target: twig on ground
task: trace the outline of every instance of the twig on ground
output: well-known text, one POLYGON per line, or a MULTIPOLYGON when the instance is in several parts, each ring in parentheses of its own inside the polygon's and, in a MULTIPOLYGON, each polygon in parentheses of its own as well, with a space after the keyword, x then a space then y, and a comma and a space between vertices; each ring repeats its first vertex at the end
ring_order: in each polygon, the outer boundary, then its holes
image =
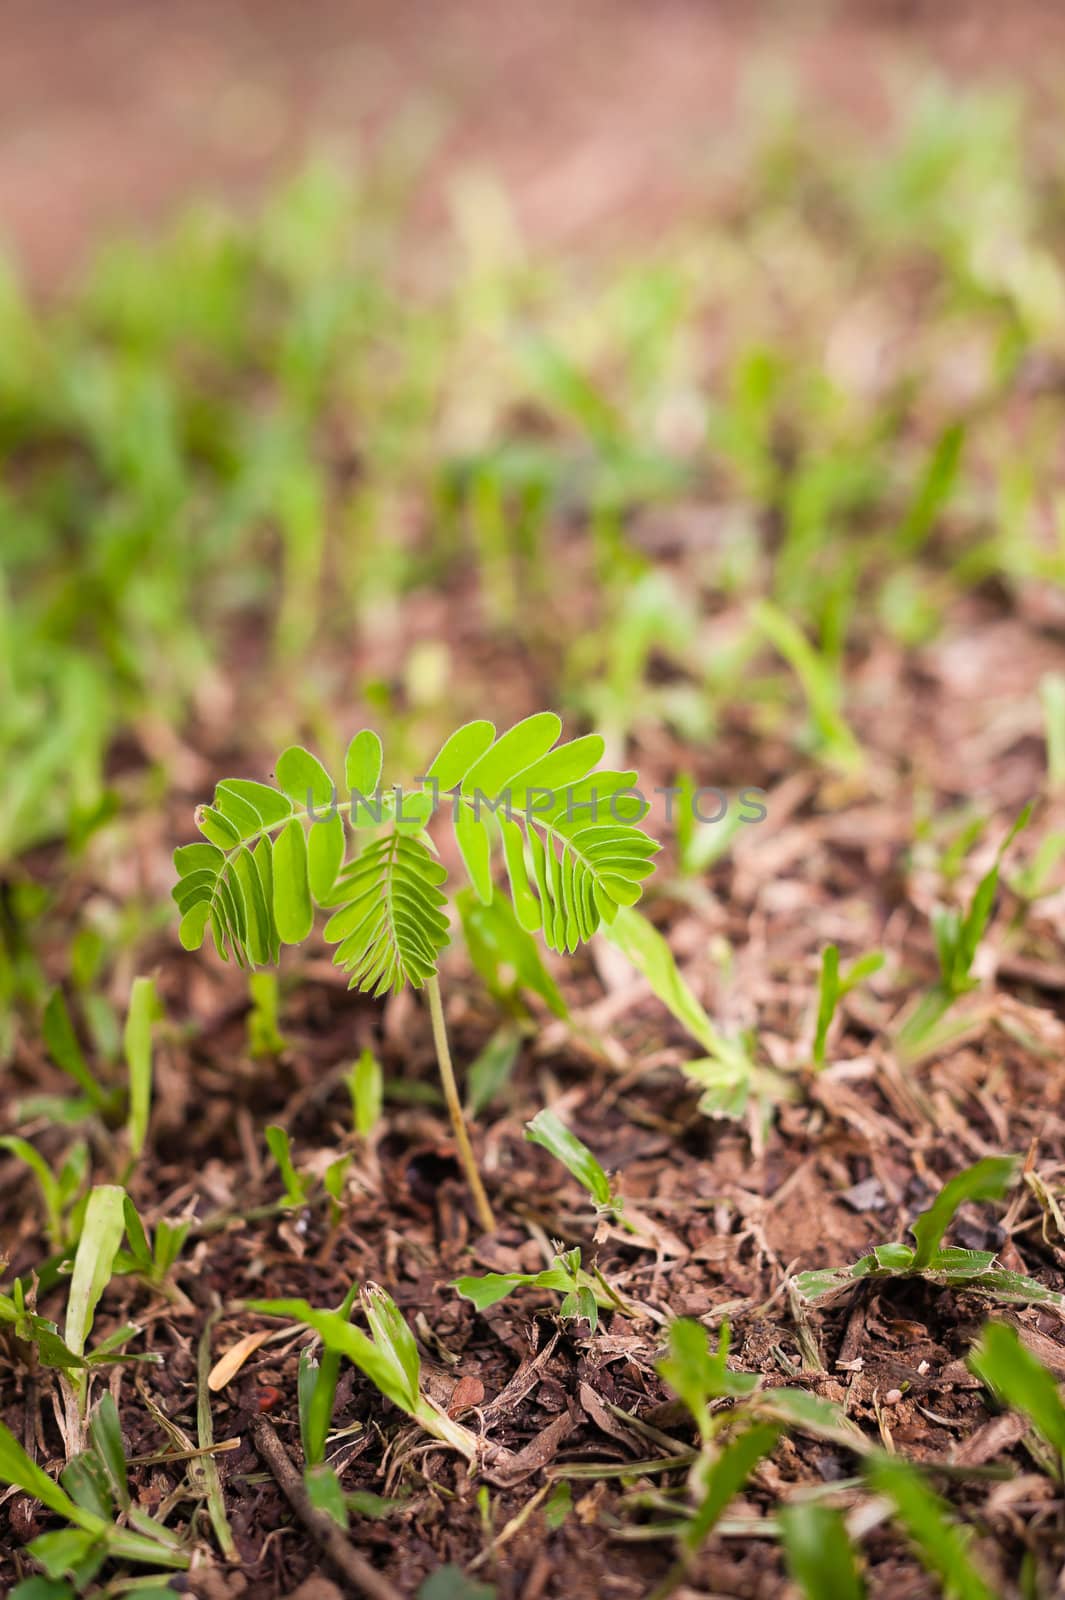
POLYGON ((374 1570, 370 1564, 351 1544, 338 1524, 311 1504, 299 1473, 293 1465, 275 1430, 266 1417, 259 1416, 252 1419, 251 1430, 256 1450, 273 1475, 297 1516, 318 1543, 333 1566, 356 1590, 374 1600, 402 1600, 400 1593, 389 1580, 374 1570))

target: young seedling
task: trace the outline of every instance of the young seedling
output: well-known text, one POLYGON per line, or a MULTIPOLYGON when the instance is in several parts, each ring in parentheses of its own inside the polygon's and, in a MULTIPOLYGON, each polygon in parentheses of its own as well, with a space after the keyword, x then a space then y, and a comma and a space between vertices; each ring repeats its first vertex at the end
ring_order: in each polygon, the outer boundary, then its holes
POLYGON ((89 1375, 84 1357, 86 1343, 92 1327, 97 1305, 113 1274, 115 1261, 125 1231, 124 1190, 116 1185, 101 1185, 91 1189, 73 1264, 67 1302, 64 1341, 70 1352, 78 1359, 63 1376, 67 1400, 66 1440, 69 1451, 73 1442, 78 1439, 88 1400, 89 1375))
POLYGON ((804 1390, 789 1388, 764 1388, 760 1374, 738 1372, 729 1367, 730 1329, 727 1321, 722 1323, 715 1349, 708 1330, 700 1323, 683 1317, 669 1324, 669 1354, 661 1358, 656 1369, 693 1415, 703 1444, 712 1443, 741 1409, 745 1418, 753 1417, 793 1428, 860 1453, 869 1447, 859 1429, 838 1406, 804 1390))
POLYGON ((782 1542, 790 1575, 807 1600, 865 1600, 866 1587, 857 1569, 854 1552, 841 1514, 833 1508, 814 1500, 800 1501, 796 1500, 782 1507, 778 1515, 782 1542))
POLYGON ((856 960, 844 974, 840 974, 838 946, 831 944, 823 950, 818 995, 818 1006, 812 1054, 815 1069, 820 1072, 825 1066, 828 1033, 840 1002, 860 983, 883 967, 885 958, 882 952, 872 952, 856 960))
POLYGON ((122 1100, 119 1090, 101 1084, 88 1066, 76 1034, 62 991, 56 988, 47 1001, 42 1019, 42 1033, 52 1060, 82 1091, 82 1108, 86 1113, 95 1112, 106 1120, 112 1116, 122 1100))
POLYGON ((658 1362, 658 1373, 693 1415, 701 1445, 693 1460, 688 1477, 688 1514, 679 1534, 679 1560, 653 1594, 663 1600, 682 1583, 692 1559, 759 1462, 771 1452, 786 1427, 815 1435, 860 1453, 867 1447, 859 1430, 832 1404, 799 1389, 763 1390, 760 1375, 733 1371, 728 1366, 729 1328, 723 1323, 716 1350, 705 1327, 689 1319, 679 1319, 669 1326, 669 1353, 658 1362))
POLYGON ((791 616, 772 602, 764 600, 756 603, 752 611, 753 622, 793 670, 805 693, 817 746, 825 761, 845 776, 852 777, 861 772, 864 762, 863 752, 843 714, 844 678, 841 663, 824 650, 818 650, 791 616))
POLYGON ((569 953, 638 898, 658 847, 638 826, 648 806, 633 790, 635 773, 597 769, 605 746, 595 734, 558 745, 562 723, 552 712, 530 716, 499 736, 488 721, 471 722, 452 734, 412 789, 381 790, 382 748, 377 734, 365 729, 350 742, 345 763, 344 800, 334 779, 311 753, 294 745, 276 763, 277 788, 247 780, 224 780, 195 816, 205 842, 183 846, 175 854, 181 941, 186 948, 198 948, 210 927, 219 955, 249 966, 277 963, 282 944, 300 945, 311 932, 316 904, 332 913, 324 931, 352 987, 379 995, 409 985, 427 990, 435 1051, 456 1144, 483 1229, 492 1230, 495 1221, 472 1153, 449 1050, 436 964, 448 941, 446 871, 438 864, 426 826, 443 799, 471 885, 484 905, 493 903, 492 850, 501 841, 512 907, 522 930, 541 933, 549 948, 569 953), (349 858, 345 823, 355 836, 357 852, 349 858))
POLYGON ((864 1461, 863 1472, 869 1486, 888 1501, 895 1516, 907 1533, 923 1565, 940 1580, 945 1594, 968 1600, 995 1600, 995 1593, 974 1564, 970 1554, 968 1533, 953 1520, 950 1507, 929 1485, 921 1472, 898 1455, 875 1451, 864 1461))
POLYGON ((29 1141, 17 1135, 0 1136, 0 1151, 6 1151, 28 1167, 36 1179, 44 1209, 46 1235, 51 1249, 59 1255, 69 1248, 78 1236, 86 1198, 84 1189, 89 1167, 89 1150, 84 1141, 76 1141, 69 1150, 56 1175, 51 1166, 29 1141))
POLYGON ((303 1205, 306 1201, 310 1186, 309 1181, 297 1173, 292 1158, 290 1141, 287 1131, 277 1123, 266 1126, 265 1136, 268 1147, 277 1165, 284 1184, 284 1205, 294 1209, 303 1205))
POLYGON ((254 1057, 277 1055, 286 1049, 286 1042, 280 1030, 280 1001, 278 977, 274 972, 262 971, 249 974, 249 996, 252 1004, 248 1016, 248 1052, 254 1057))
MULTIPOLYGON (((471 1464, 477 1460, 477 1438, 420 1390, 420 1358, 414 1337, 395 1303, 384 1289, 370 1283, 361 1290, 358 1303, 370 1329, 368 1334, 348 1320, 354 1303, 346 1301, 340 1311, 318 1310, 302 1299, 248 1302, 251 1310, 301 1323, 319 1334, 326 1356, 346 1357, 374 1384, 378 1391, 432 1435, 458 1451, 471 1464)), ((324 1447, 335 1388, 335 1370, 319 1368, 312 1397, 309 1393, 305 1441, 315 1458, 324 1447)))
POLYGON ((10 1431, 0 1423, 0 1480, 32 1497, 68 1524, 67 1528, 41 1534, 27 1546, 27 1553, 42 1567, 52 1587, 36 1591, 49 1596, 82 1593, 106 1561, 113 1559, 173 1570, 183 1570, 190 1564, 175 1535, 164 1524, 132 1504, 127 1478, 124 1447, 116 1408, 109 1394, 98 1404, 88 1425, 89 1447, 69 1461, 58 1484, 34 1463, 10 1431), (67 1579, 73 1580, 70 1589, 62 1587, 67 1579))
POLYGON ((452 1286, 462 1297, 471 1301, 479 1312, 498 1303, 519 1288, 547 1288, 562 1294, 564 1298, 558 1314, 562 1319, 581 1318, 588 1320, 590 1332, 594 1333, 597 1327, 599 1306, 619 1305, 617 1298, 611 1294, 601 1276, 589 1274, 581 1265, 581 1249, 576 1248, 557 1254, 551 1266, 538 1273, 491 1273, 481 1276, 464 1276, 454 1281, 452 1286))
POLYGON ((1000 845, 991 866, 981 879, 964 914, 955 907, 937 906, 932 913, 932 930, 940 968, 940 982, 924 995, 900 1028, 897 1042, 904 1059, 916 1059, 926 1047, 935 1027, 959 998, 977 987, 977 979, 970 974, 977 950, 991 920, 1002 861, 1008 847, 1028 823, 1033 808, 1031 802, 1024 808, 1000 845))
POLYGON ((1065 1408, 1056 1379, 1023 1344, 1014 1328, 1004 1323, 992 1321, 985 1325, 968 1361, 970 1368, 1006 1406, 1019 1412, 1029 1420, 1039 1438, 1050 1450, 1050 1473, 1060 1481, 1065 1477, 1065 1408))
POLYGON ((124 1215, 128 1250, 119 1252, 115 1259, 116 1271, 134 1273, 152 1288, 174 1293, 168 1286, 171 1273, 179 1258, 191 1228, 191 1219, 176 1219, 161 1218, 150 1234, 128 1194, 124 1200, 124 1215))
POLYGON ((509 900, 498 894, 486 905, 473 890, 463 889, 455 896, 455 903, 460 917, 467 954, 493 999, 514 1018, 524 1020, 529 1016, 525 995, 536 995, 556 1017, 565 1020, 569 1014, 564 999, 544 965, 536 940, 520 923, 509 900))
MULTIPOLYGON (((128 1076, 127 1087, 101 1082, 87 1064, 61 990, 54 990, 45 1007, 40 1028, 52 1060, 83 1091, 79 1097, 36 1097, 20 1106, 22 1116, 44 1111, 52 1121, 79 1122, 95 1116, 111 1127, 125 1116, 130 1171, 140 1157, 146 1139, 152 1088, 152 1025, 161 1010, 152 978, 138 976, 133 982, 122 1041, 128 1076)), ((113 1020, 109 1006, 103 1014, 113 1020)))
POLYGON ((525 1139, 545 1149, 563 1164, 592 1197, 598 1215, 610 1221, 621 1221, 625 1202, 614 1191, 606 1173, 590 1149, 548 1108, 544 1108, 525 1127, 525 1139))
POLYGON ((1065 788, 1065 675, 1058 673, 1047 673, 1041 679, 1039 687, 1044 717, 1047 769, 1047 788, 1051 795, 1060 795, 1065 788))
POLYGON ((160 1008, 153 980, 149 977, 137 977, 133 982, 124 1034, 124 1046, 129 1076, 127 1130, 131 1168, 135 1165, 142 1152, 146 1138, 150 1111, 153 1071, 152 1048, 152 1026, 160 1008))
MULTIPOLYGON (((342 1354, 337 1347, 323 1344, 323 1353, 318 1361, 305 1350, 300 1352, 298 1374, 298 1403, 301 1443, 304 1455, 304 1481, 311 1501, 343 1525, 347 1524, 347 1507, 337 1474, 326 1460, 326 1447, 331 1423, 342 1354)), ((358 1285, 353 1284, 336 1315, 349 1321, 358 1297, 358 1285)))
POLYGON ((683 1064, 683 1074, 702 1090, 698 1108, 707 1117, 743 1118, 753 1094, 768 1105, 796 1097, 795 1087, 784 1077, 754 1060, 744 1040, 721 1034, 680 972, 667 942, 657 928, 634 907, 624 907, 604 931, 610 940, 648 981, 655 995, 708 1053, 683 1064))
POLYGON ((995 1266, 996 1253, 942 1246, 942 1239, 959 1208, 967 1202, 1001 1199, 1018 1176, 1018 1157, 988 1157, 965 1169, 943 1186, 929 1208, 920 1214, 909 1227, 916 1244, 884 1243, 849 1266, 801 1272, 794 1279, 798 1292, 808 1301, 836 1295, 864 1279, 921 1276, 941 1286, 971 1290, 1004 1302, 1065 1305, 1065 1297, 1030 1278, 995 1266))

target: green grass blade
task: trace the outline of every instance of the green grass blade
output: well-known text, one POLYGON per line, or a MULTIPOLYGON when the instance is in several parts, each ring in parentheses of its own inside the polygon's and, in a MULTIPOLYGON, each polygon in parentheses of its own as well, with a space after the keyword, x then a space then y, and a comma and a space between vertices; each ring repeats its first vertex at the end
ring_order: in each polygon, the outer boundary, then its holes
POLYGON ((227 1561, 237 1560, 238 1553, 233 1533, 227 1516, 218 1467, 212 1448, 214 1441, 213 1419, 208 1379, 211 1368, 211 1335, 217 1316, 217 1312, 206 1319, 199 1342, 197 1357, 197 1424, 199 1449, 204 1453, 199 1459, 197 1470, 205 1492, 208 1512, 218 1546, 227 1561))
POLYGON ((683 1536, 684 1545, 693 1552, 698 1550, 731 1501, 743 1486, 759 1461, 773 1450, 782 1430, 777 1426, 769 1424, 756 1424, 731 1441, 718 1458, 693 1470, 702 1477, 703 1494, 692 1519, 683 1536))
POLYGON ((154 982, 150 977, 137 977, 133 983, 124 1034, 124 1048, 129 1077, 129 1104, 127 1120, 130 1154, 135 1162, 144 1148, 150 1112, 152 1084, 152 1023, 159 1009, 154 982))
POLYGON ((49 997, 42 1021, 42 1030, 49 1053, 56 1064, 77 1083, 97 1111, 106 1108, 109 1096, 96 1080, 86 1063, 75 1033, 68 1009, 61 990, 57 989, 49 997))
POLYGON ((111 1278, 115 1258, 125 1230, 124 1189, 113 1184, 93 1187, 89 1196, 80 1238, 75 1256, 68 1297, 64 1341, 75 1354, 83 1355, 99 1299, 111 1278))
POLYGON ((60 1486, 32 1460, 9 1429, 0 1422, 0 1480, 21 1490, 72 1524, 91 1533, 99 1533, 103 1527, 102 1519, 78 1506, 60 1486))
POLYGON ((949 1506, 929 1486, 919 1471, 897 1456, 877 1452, 864 1462, 863 1471, 871 1486, 888 1499, 927 1569, 938 1576, 950 1600, 996 1600, 995 1592, 986 1582, 970 1559, 966 1534, 951 1518, 949 1506))
POLYGON ((592 1196, 598 1207, 615 1206, 610 1183, 604 1170, 589 1148, 548 1108, 544 1108, 525 1126, 525 1139, 543 1148, 561 1162, 592 1196))
POLYGON ((1060 1457, 1065 1457, 1065 1409, 1057 1383, 1051 1374, 1022 1343, 1016 1331, 1005 1323, 991 1322, 985 1325, 968 1361, 970 1367, 1006 1405, 1027 1417, 1040 1435, 1060 1457))
POLYGON ((795 1502, 783 1507, 778 1516, 789 1573, 808 1600, 864 1600, 866 1589, 857 1569, 854 1553, 841 1515, 837 1510, 816 1502, 795 1502))
POLYGON ((1020 1159, 1014 1156, 985 1158, 959 1173, 942 1188, 930 1207, 918 1216, 909 1229, 917 1242, 912 1267, 913 1272, 928 1267, 939 1248, 944 1234, 960 1206, 966 1202, 1000 1199, 1015 1180, 1020 1159))

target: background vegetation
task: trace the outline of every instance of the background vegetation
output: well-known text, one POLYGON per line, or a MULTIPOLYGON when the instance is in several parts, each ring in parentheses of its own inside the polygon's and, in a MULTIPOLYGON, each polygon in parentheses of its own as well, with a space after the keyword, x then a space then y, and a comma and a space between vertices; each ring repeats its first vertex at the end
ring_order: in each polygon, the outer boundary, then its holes
MULTIPOLYGON (((69 293, 42 303, 7 269, 0 288, 0 1057, 3 1061, 0 1526, 4 1578, 21 1599, 160 1592, 182 1568, 204 1595, 287 1594, 323 1563, 355 1592, 516 1595, 530 1566, 544 1594, 762 1594, 1051 1595, 1061 1566, 1062 1043, 1065 742, 1064 239, 1061 155, 1016 97, 931 83, 906 96, 896 131, 866 141, 775 99, 707 163, 703 204, 650 239, 572 254, 526 246, 501 188, 478 176, 448 225, 411 220, 418 166, 398 135, 360 175, 318 158, 247 216, 200 204, 151 242, 111 241, 69 293), (272 975, 180 949, 171 860, 220 777, 270 781, 277 751, 299 741, 337 772, 356 729, 379 728, 397 781, 414 777, 457 724, 485 716, 502 728, 546 706, 605 741, 605 762, 682 796, 643 824, 664 846, 642 902, 566 961, 518 927, 505 899, 457 893, 444 969, 453 1052, 497 1231, 479 1234, 431 1070, 430 1018, 414 995, 350 996, 315 934, 272 975), (727 801, 715 823, 693 816, 690 795, 713 786, 727 801), (764 790, 765 821, 741 821, 740 791, 764 790)), ((456 886, 455 842, 432 830, 456 886)))

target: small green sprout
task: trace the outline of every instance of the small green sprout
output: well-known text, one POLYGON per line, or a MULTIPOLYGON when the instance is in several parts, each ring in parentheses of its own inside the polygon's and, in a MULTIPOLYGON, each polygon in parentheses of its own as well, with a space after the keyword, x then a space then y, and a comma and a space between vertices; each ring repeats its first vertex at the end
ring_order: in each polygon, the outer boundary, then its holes
POLYGON ((969 1535, 952 1519, 950 1506, 930 1487, 920 1470, 898 1456, 876 1451, 870 1454, 863 1465, 863 1472, 870 1486, 889 1501, 896 1517, 907 1533, 925 1567, 939 1578, 945 1593, 963 1600, 995 1600, 995 1593, 973 1563, 968 1549, 969 1535))
POLYGON ((656 1363, 660 1377, 692 1413, 701 1440, 688 1475, 689 1512, 679 1537, 680 1559, 653 1594, 665 1599, 683 1580, 691 1560, 760 1460, 771 1452, 784 1430, 790 1429, 835 1443, 860 1455, 870 1448, 858 1428, 837 1405, 797 1388, 765 1389, 760 1374, 735 1371, 728 1366, 730 1339, 728 1323, 723 1321, 716 1348, 703 1324, 690 1319, 678 1319, 669 1326, 669 1352, 656 1363))
POLYGON ((149 1234, 131 1198, 126 1194, 124 1201, 124 1215, 128 1250, 119 1252, 115 1259, 116 1270, 136 1274, 152 1288, 165 1290, 191 1229, 191 1219, 161 1218, 149 1234))
POLYGON ((266 1057, 280 1055, 286 1049, 286 1042, 280 1030, 280 988, 277 975, 266 970, 249 973, 248 983, 251 1006, 248 1016, 248 1049, 252 1057, 266 1057))
POLYGON ((939 905, 932 912, 932 929, 940 970, 939 984, 925 994, 899 1030, 897 1042, 904 1059, 916 1059, 927 1045, 937 1025, 956 1000, 978 986, 970 971, 978 948, 986 932, 993 912, 1002 861, 1007 849, 1029 821, 1034 806, 1028 802, 998 848, 992 865, 980 880, 964 913, 954 907, 939 905))
POLYGON ((106 1119, 113 1114, 119 1099, 118 1092, 103 1085, 97 1080, 86 1062, 61 989, 55 989, 46 1004, 42 1020, 42 1034, 50 1055, 57 1066, 78 1085, 82 1092, 87 1107, 106 1119))
MULTIPOLYGON (((343 1526, 347 1526, 347 1509, 344 1495, 335 1471, 326 1461, 326 1447, 331 1424, 341 1360, 340 1349, 323 1344, 322 1356, 316 1360, 306 1349, 300 1352, 298 1371, 298 1405, 301 1443, 304 1455, 304 1480, 311 1502, 329 1514, 343 1526)), ((358 1284, 353 1284, 337 1312, 339 1317, 349 1321, 358 1297, 358 1284)))
POLYGON ((623 1211, 623 1200, 614 1193, 607 1174, 589 1148, 548 1108, 544 1108, 525 1126, 525 1139, 545 1149, 563 1164, 592 1197, 598 1213, 614 1220, 620 1219, 623 1211))
POLYGON ((509 900, 498 894, 486 905, 472 890, 460 890, 455 901, 460 916, 466 949, 472 963, 489 992, 501 1007, 515 1017, 524 1018, 528 1013, 523 998, 525 993, 537 995, 557 1017, 568 1018, 565 1001, 545 966, 536 940, 520 923, 509 900))
POLYGON ((618 948, 647 981, 656 996, 708 1053, 685 1064, 682 1071, 702 1091, 698 1109, 707 1117, 743 1118, 752 1092, 771 1102, 794 1097, 794 1088, 778 1074, 754 1061, 744 1041, 726 1036, 718 1030, 680 972, 666 940, 653 924, 633 907, 622 908, 604 931, 607 938, 618 948))
POLYGON ((309 1181, 297 1173, 292 1159, 289 1135, 283 1127, 277 1124, 269 1124, 265 1129, 266 1142, 280 1172, 284 1186, 284 1205, 290 1208, 298 1208, 306 1202, 310 1186, 309 1181))
MULTIPOLYGON (((139 976, 133 982, 122 1042, 128 1075, 126 1086, 101 1082, 87 1064, 61 990, 54 990, 46 1003, 40 1028, 50 1055, 59 1068, 83 1091, 78 1099, 37 1099, 36 1106, 70 1123, 95 1116, 111 1127, 125 1115, 130 1171, 142 1154, 147 1134, 152 1088, 152 1026, 161 1010, 153 979, 139 976)), ((113 1021, 110 1006, 90 1014, 90 1022, 113 1021)), ((21 1111, 28 1115, 35 1102, 25 1102, 21 1111)), ((84 1005, 102 996, 83 996, 84 1005)))
POLYGON ((752 615, 754 623, 793 670, 805 694, 818 750, 827 763, 847 777, 860 773, 864 763, 863 752, 843 714, 844 682, 841 663, 824 650, 820 651, 811 643, 797 622, 786 612, 767 599, 754 604, 752 615))
POLYGON ((582 1267, 580 1247, 556 1254, 551 1266, 537 1273, 491 1273, 481 1276, 465 1276, 453 1281, 452 1286, 462 1297, 471 1301, 479 1312, 500 1302, 518 1288, 539 1288, 550 1289, 564 1296, 558 1315, 563 1319, 586 1319, 591 1333, 596 1332, 600 1304, 616 1304, 616 1300, 605 1294, 603 1280, 590 1274, 582 1267))
POLYGON ((871 952, 857 959, 844 974, 840 974, 838 946, 831 944, 823 950, 818 995, 818 1007, 812 1053, 815 1070, 822 1071, 826 1062, 827 1036, 840 1001, 844 998, 860 983, 883 968, 885 958, 882 952, 871 952))
POLYGON ((1060 1481, 1065 1475, 1065 1408, 1057 1381, 1021 1341, 1015 1329, 1004 1323, 993 1321, 985 1324, 968 1360, 969 1367, 998 1397, 1004 1404, 1028 1418, 1036 1432, 1053 1453, 1053 1471, 1060 1481))
MULTIPOLYGON (((95 1186, 90 1192, 74 1260, 68 1293, 64 1341, 75 1357, 83 1357, 99 1299, 112 1278, 116 1258, 125 1231, 124 1190, 116 1185, 95 1186)), ((75 1408, 67 1410, 70 1423, 84 1415, 88 1392, 88 1378, 84 1367, 74 1366, 66 1379, 75 1408)))
POLYGON ((347 1074, 347 1082, 351 1100, 354 1131, 360 1138, 367 1139, 372 1134, 380 1118, 383 1101, 384 1086, 381 1065, 371 1050, 366 1048, 347 1074))
POLYGON ((161 1522, 132 1505, 126 1472, 125 1453, 117 1412, 110 1394, 103 1396, 88 1423, 88 1448, 71 1459, 57 1483, 36 1465, 8 1429, 0 1423, 0 1480, 32 1497, 70 1526, 40 1535, 27 1546, 27 1551, 54 1584, 70 1578, 75 1586, 71 1594, 87 1588, 105 1562, 111 1559, 174 1570, 185 1570, 190 1563, 176 1535, 161 1522))
POLYGON ((18 1135, 0 1135, 0 1151, 6 1151, 24 1163, 34 1175, 41 1195, 45 1217, 45 1231, 51 1249, 57 1254, 62 1254, 74 1244, 79 1232, 86 1199, 85 1188, 89 1167, 89 1153, 87 1144, 81 1140, 76 1141, 67 1153, 57 1173, 29 1141, 18 1135))
POLYGON ((151 1102, 153 1068, 152 1057, 152 1025, 160 1009, 154 982, 150 977, 137 977, 133 983, 124 1034, 124 1047, 129 1077, 127 1128, 131 1166, 135 1164, 142 1153, 147 1133, 151 1102))
POLYGON ((833 1508, 814 1500, 795 1501, 780 1508, 778 1519, 789 1573, 808 1600, 865 1600, 866 1588, 856 1566, 855 1557, 842 1516, 833 1508))
POLYGON ((760 1386, 758 1375, 731 1371, 727 1365, 730 1342, 730 1329, 727 1321, 722 1324, 716 1349, 711 1347, 708 1330, 699 1323, 687 1318, 679 1318, 669 1325, 669 1354, 661 1358, 657 1364, 659 1375, 684 1403, 695 1419, 702 1442, 709 1442, 715 1431, 711 1419, 710 1402, 724 1398, 739 1399, 750 1395, 760 1386))
POLYGON ((1047 768, 1047 788, 1052 795, 1059 795, 1065 788, 1065 675, 1058 673, 1048 673, 1043 676, 1039 686, 1044 718, 1047 768))
MULTIPOLYGON (((421 1390, 421 1363, 415 1339, 394 1300, 380 1287, 370 1283, 360 1291, 359 1304, 369 1328, 368 1334, 348 1320, 354 1302, 339 1311, 317 1310, 303 1299, 280 1299, 247 1302, 249 1310, 303 1324, 319 1335, 325 1353, 349 1359, 374 1385, 380 1393, 422 1426, 428 1433, 455 1449, 472 1465, 478 1458, 477 1436, 453 1419, 421 1390)), ((320 1368, 313 1395, 308 1392, 306 1439, 316 1455, 332 1404, 329 1372, 323 1380, 320 1368)))
POLYGON ((794 1281, 798 1291, 807 1301, 841 1293, 863 1279, 922 1276, 941 1286, 970 1290, 1005 1302, 1065 1305, 1065 1297, 1027 1277, 995 1266, 995 1253, 942 1246, 942 1238, 963 1203, 1001 1199, 1016 1180, 1019 1164, 1017 1156, 988 1157, 963 1170, 942 1187, 929 1208, 922 1212, 909 1227, 916 1244, 882 1243, 850 1266, 800 1272, 794 1281))

